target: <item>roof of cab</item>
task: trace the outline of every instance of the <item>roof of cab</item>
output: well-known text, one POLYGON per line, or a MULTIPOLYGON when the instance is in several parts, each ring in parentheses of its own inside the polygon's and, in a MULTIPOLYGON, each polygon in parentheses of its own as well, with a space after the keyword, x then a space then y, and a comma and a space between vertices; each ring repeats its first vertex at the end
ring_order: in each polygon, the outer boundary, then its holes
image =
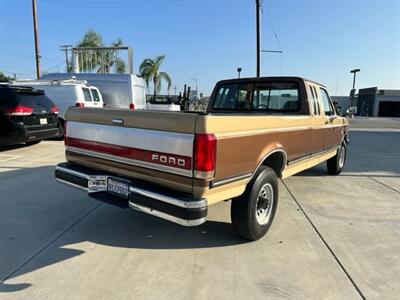
POLYGON ((291 81, 295 81, 300 82, 298 81, 309 82, 324 87, 326 86, 315 81, 296 76, 270 76, 268 77, 256 77, 238 78, 228 79, 219 81, 218 84, 225 83, 225 84, 230 83, 244 83, 256 81, 283 81, 287 80, 291 81))

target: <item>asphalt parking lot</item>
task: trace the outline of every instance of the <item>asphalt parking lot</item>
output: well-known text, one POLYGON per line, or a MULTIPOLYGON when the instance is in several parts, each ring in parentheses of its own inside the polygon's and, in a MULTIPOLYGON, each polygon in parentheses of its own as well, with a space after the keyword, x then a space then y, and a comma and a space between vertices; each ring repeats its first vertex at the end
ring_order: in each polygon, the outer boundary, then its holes
POLYGON ((250 299, 292 298, 303 299, 399 299, 400 291, 400 132, 375 132, 362 130, 351 132, 349 151, 345 172, 336 177, 327 176, 324 164, 292 177, 280 184, 280 202, 273 226, 267 236, 256 242, 248 243, 235 236, 231 228, 228 201, 210 208, 209 221, 199 227, 186 228, 130 210, 123 210, 99 203, 77 190, 57 183, 53 178, 54 165, 64 159, 63 142, 47 141, 28 147, 23 146, 8 148, 0 154, 0 299, 250 299))

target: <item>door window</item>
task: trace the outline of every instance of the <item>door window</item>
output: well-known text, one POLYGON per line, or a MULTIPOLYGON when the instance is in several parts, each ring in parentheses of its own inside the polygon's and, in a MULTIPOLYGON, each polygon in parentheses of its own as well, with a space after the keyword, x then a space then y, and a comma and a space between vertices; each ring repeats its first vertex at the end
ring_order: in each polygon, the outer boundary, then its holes
POLYGON ((92 101, 92 97, 89 89, 87 88, 82 88, 82 89, 84 96, 84 100, 90 102, 92 101))
POLYGON ((332 103, 326 90, 322 88, 320 88, 320 92, 322 101, 322 106, 324 110, 325 114, 325 115, 330 116, 335 115, 335 112, 332 103))

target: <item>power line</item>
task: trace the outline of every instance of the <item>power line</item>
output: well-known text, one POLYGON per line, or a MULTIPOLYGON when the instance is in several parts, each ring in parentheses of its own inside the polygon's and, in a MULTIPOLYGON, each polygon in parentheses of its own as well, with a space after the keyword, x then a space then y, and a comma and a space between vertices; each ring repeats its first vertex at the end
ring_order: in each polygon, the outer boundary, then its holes
POLYGON ((267 18, 270 24, 272 30, 274 34, 276 40, 278 44, 280 50, 283 51, 282 48, 280 41, 277 34, 271 18, 268 12, 268 10, 266 10, 267 18))

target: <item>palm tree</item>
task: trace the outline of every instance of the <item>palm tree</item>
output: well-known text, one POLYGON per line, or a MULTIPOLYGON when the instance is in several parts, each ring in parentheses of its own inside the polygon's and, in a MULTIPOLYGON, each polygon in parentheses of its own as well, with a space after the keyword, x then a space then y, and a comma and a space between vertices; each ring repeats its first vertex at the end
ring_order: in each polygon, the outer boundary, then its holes
MULTIPOLYGON (((126 67, 124 60, 118 57, 117 55, 117 51, 113 50, 109 50, 105 52, 104 59, 104 72, 106 73, 110 73, 111 69, 114 68, 115 73, 125 73, 126 67)), ((111 47, 118 47, 123 46, 123 40, 119 38, 111 44, 111 47)), ((101 66, 98 72, 98 73, 101 72, 101 66)))
POLYGON ((154 100, 156 100, 157 93, 161 91, 161 82, 162 78, 168 85, 168 91, 171 86, 171 79, 169 75, 165 72, 160 72, 159 69, 165 58, 165 55, 161 55, 151 59, 147 58, 141 63, 140 68, 140 74, 145 80, 148 87, 150 80, 152 80, 154 89, 154 100))
MULTIPOLYGON (((77 44, 76 47, 84 48, 87 47, 101 47, 104 45, 102 36, 100 34, 93 30, 88 30, 83 37, 77 44)), ((100 55, 101 54, 96 51, 94 53, 90 53, 90 56, 85 59, 79 59, 78 63, 79 65, 79 69, 84 72, 89 72, 93 71, 93 68, 97 68, 97 66, 99 59, 100 55)))
MULTIPOLYGON (((113 67, 116 73, 125 73, 126 69, 126 65, 124 60, 118 57, 116 51, 110 50, 101 52, 94 50, 96 51, 91 51, 84 55, 83 59, 79 61, 79 69, 85 72, 90 72, 95 70, 98 73, 110 73, 113 67)), ((104 47, 103 37, 97 32, 93 30, 88 30, 85 34, 83 38, 77 43, 76 47, 104 47)), ((123 40, 119 38, 111 43, 111 47, 118 47, 123 45, 123 40)))

